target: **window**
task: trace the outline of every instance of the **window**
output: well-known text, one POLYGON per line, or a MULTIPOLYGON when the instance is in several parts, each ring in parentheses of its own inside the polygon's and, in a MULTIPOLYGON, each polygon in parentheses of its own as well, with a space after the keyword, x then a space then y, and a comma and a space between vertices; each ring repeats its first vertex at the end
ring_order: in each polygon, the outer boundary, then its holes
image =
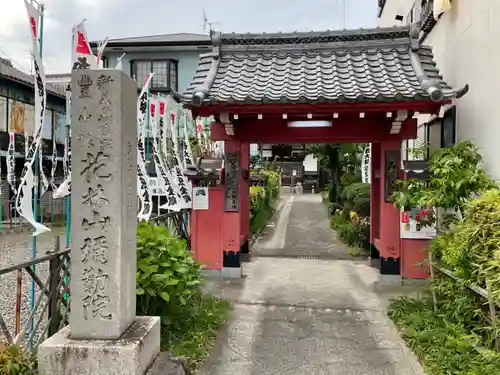
POLYGON ((64 113, 53 111, 54 117, 54 135, 56 143, 60 144, 64 144, 67 135, 66 116, 64 113))
POLYGON ((9 100, 9 123, 8 130, 19 134, 24 134, 25 112, 25 104, 21 102, 14 100, 9 100))
POLYGON ((24 132, 28 134, 29 136, 33 136, 34 134, 35 122, 35 112, 34 105, 29 104, 25 104, 24 123, 24 132))
POLYGON ((52 140, 52 132, 53 118, 53 114, 52 110, 50 110, 46 109, 45 114, 45 118, 43 127, 42 132, 42 139, 52 140))
POLYGON ((0 131, 5 131, 7 130, 8 118, 8 101, 6 97, 1 97, 0 95, 0 131))
POLYGON ((138 83, 138 87, 142 87, 149 73, 154 73, 151 84, 151 89, 158 91, 168 91, 171 89, 178 90, 178 78, 177 61, 173 60, 153 60, 151 61, 135 61, 131 63, 132 74, 138 83))
POLYGON ((441 147, 442 139, 441 132, 442 134, 442 119, 436 118, 428 124, 428 138, 429 156, 431 155, 441 147))
POLYGON ((441 139, 441 147, 444 148, 451 147, 455 144, 456 138, 456 107, 453 107, 448 110, 445 113, 442 120, 441 139))

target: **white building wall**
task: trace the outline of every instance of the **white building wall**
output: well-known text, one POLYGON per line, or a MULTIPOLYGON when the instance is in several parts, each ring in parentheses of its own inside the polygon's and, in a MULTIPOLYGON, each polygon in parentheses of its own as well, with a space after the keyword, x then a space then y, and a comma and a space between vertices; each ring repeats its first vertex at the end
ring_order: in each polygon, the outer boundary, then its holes
MULTIPOLYGON (((471 86, 469 93, 462 98, 456 101, 457 109, 457 140, 468 139, 474 142, 482 151, 486 167, 493 178, 500 179, 500 28, 500 0, 452 0, 452 9, 441 16, 437 23, 426 38, 423 44, 432 46, 436 63, 445 80, 452 86, 458 88, 467 83, 471 86)), ((403 1, 395 0, 387 0, 386 7, 382 16, 379 20, 379 26, 389 26, 398 22, 388 22, 391 18, 390 11, 403 1)))
POLYGON ((403 24, 395 19, 396 15, 401 15, 406 17, 414 3, 414 0, 387 0, 382 13, 378 20, 378 26, 383 27, 398 26, 403 24))

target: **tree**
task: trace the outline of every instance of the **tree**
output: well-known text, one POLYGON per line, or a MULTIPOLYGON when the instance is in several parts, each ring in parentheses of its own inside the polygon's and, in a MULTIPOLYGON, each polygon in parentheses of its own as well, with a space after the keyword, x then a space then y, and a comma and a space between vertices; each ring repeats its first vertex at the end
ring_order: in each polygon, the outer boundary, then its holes
POLYGON ((321 167, 329 170, 332 183, 332 188, 330 201, 336 203, 340 203, 340 195, 342 188, 348 185, 361 180, 361 160, 364 144, 354 143, 345 143, 337 144, 312 144, 307 146, 307 152, 313 154, 319 161, 321 167))

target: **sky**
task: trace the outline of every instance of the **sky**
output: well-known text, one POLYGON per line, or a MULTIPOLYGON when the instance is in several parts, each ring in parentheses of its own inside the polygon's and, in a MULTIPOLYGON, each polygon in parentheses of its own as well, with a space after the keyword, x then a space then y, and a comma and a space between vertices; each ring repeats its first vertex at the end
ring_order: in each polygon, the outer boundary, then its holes
MULTIPOLYGON (((377 0, 181 0, 44 0, 45 8, 43 48, 43 59, 47 73, 67 73, 71 64, 71 28, 86 18, 85 26, 89 40, 100 40, 106 37, 115 38, 186 32, 191 33, 203 33, 203 8, 214 30, 225 32, 259 32, 327 30, 362 27, 367 28, 376 27, 377 0)), ((12 60, 15 67, 29 73, 31 69, 29 28, 23 0, 0 0, 9 4, 0 11, 0 56, 12 60)))

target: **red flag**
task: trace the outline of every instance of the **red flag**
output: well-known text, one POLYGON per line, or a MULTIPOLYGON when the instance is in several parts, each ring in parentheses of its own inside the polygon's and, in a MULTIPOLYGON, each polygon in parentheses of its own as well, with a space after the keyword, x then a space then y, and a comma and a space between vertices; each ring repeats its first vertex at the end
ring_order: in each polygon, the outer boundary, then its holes
POLYGON ((150 105, 150 112, 152 117, 156 116, 155 115, 155 105, 156 104, 152 103, 150 105))
POLYGON ((87 39, 84 25, 84 21, 83 21, 75 27, 74 32, 74 42, 75 44, 73 54, 73 60, 72 69, 98 69, 97 58, 93 54, 87 39))
POLYGON ((165 112, 165 103, 162 101, 160 101, 159 106, 160 115, 162 115, 163 116, 165 112))
POLYGON ((88 44, 85 36, 82 31, 77 29, 77 41, 76 52, 82 54, 87 55, 91 55, 92 53, 88 44))
POLYGON ((199 118, 196 121, 196 131, 200 133, 203 131, 203 125, 199 118))

